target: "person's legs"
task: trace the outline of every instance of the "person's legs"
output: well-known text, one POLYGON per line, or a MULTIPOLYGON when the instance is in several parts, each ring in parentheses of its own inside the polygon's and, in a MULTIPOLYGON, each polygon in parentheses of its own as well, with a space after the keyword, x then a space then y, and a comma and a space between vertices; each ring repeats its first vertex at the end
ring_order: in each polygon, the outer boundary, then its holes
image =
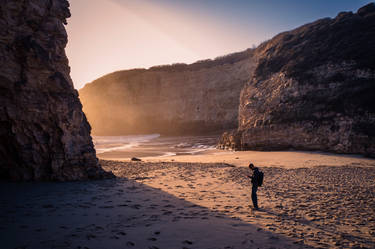
POLYGON ((257 209, 258 209, 257 194, 257 188, 258 188, 257 186, 253 186, 252 189, 252 194, 251 196, 254 208, 257 209))

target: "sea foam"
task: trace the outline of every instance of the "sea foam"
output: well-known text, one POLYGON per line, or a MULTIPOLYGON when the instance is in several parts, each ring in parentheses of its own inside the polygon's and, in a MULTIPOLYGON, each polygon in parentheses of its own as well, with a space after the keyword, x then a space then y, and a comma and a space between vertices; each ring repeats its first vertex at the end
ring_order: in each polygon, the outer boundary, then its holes
POLYGON ((160 137, 160 134, 148 134, 146 135, 140 135, 118 136, 93 136, 93 140, 94 144, 97 154, 108 152, 121 150, 128 149, 139 146, 141 144, 157 138, 160 137))

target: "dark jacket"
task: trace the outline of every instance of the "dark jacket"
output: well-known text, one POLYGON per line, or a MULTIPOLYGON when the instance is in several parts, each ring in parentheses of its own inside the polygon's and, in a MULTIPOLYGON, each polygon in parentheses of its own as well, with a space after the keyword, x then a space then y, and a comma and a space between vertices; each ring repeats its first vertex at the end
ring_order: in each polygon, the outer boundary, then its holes
POLYGON ((256 166, 253 171, 253 175, 251 177, 251 181, 253 185, 254 186, 258 186, 259 184, 258 185, 259 174, 259 170, 256 166))

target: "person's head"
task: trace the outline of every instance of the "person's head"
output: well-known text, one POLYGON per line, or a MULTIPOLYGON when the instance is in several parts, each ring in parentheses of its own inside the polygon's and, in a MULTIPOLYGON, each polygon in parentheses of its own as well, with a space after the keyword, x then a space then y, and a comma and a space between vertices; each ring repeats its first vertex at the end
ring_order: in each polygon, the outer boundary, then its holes
POLYGON ((255 168, 255 167, 251 162, 248 167, 252 170, 256 169, 255 168))

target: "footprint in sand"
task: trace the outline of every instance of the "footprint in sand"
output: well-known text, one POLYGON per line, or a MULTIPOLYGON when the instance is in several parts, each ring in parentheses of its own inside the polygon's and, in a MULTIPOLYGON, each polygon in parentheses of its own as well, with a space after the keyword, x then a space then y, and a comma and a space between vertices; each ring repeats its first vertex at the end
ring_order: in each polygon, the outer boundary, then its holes
POLYGON ((127 187, 128 190, 137 190, 139 188, 135 186, 130 186, 132 187, 127 187))
POLYGON ((114 208, 115 207, 111 205, 108 205, 104 206, 99 206, 99 208, 106 209, 110 208, 114 208))
POLYGON ((194 242, 187 240, 185 240, 181 243, 186 244, 192 245, 193 243, 194 242))
POLYGON ((104 230, 104 228, 100 226, 95 226, 95 228, 93 228, 97 231, 102 230, 104 230))
POLYGON ((272 240, 279 240, 279 238, 275 236, 271 236, 267 239, 272 240))
POLYGON ((170 204, 163 206, 166 208, 175 208, 175 206, 170 204))
POLYGON ((136 209, 140 209, 142 206, 143 205, 135 204, 129 207, 132 207, 130 208, 136 209))
POLYGON ((96 238, 96 235, 92 234, 87 234, 86 237, 87 241, 88 240, 96 238))
POLYGON ((130 247, 134 247, 135 245, 135 243, 131 241, 128 241, 126 244, 126 246, 130 247))

